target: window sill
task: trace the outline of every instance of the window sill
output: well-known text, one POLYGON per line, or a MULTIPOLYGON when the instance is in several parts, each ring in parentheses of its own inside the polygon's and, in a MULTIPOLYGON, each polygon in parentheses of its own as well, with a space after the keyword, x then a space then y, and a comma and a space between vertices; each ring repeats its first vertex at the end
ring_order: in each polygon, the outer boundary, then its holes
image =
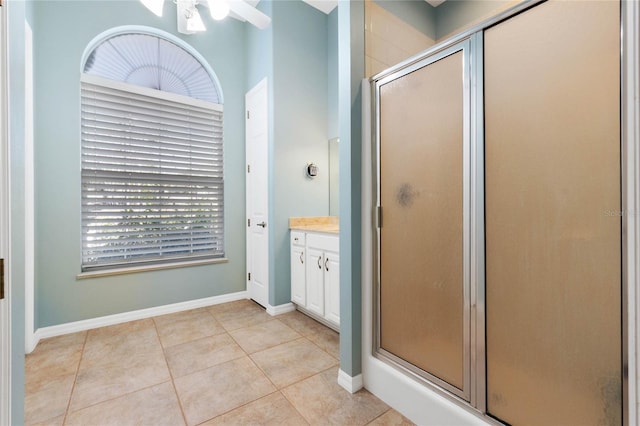
POLYGON ((76 279, 79 280, 103 277, 122 275, 144 272, 164 270, 196 266, 225 263, 229 262, 227 258, 217 258, 211 259, 189 261, 183 261, 171 263, 138 266, 113 269, 108 269, 85 272, 76 275, 76 279))

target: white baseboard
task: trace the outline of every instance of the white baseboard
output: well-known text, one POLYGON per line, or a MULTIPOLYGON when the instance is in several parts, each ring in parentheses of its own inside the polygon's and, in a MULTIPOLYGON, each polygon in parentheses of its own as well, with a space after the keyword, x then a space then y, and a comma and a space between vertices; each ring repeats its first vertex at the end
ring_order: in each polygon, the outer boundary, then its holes
POLYGON ((174 313, 219 304, 248 298, 247 290, 239 292, 199 299, 133 311, 100 317, 36 329, 33 341, 32 339, 33 350, 40 339, 51 337, 113 325, 130 321, 143 319, 161 315, 174 313))
POLYGON ((274 316, 294 311, 296 310, 296 306, 292 303, 290 302, 284 304, 273 306, 269 304, 267 305, 266 312, 272 316, 274 316))
POLYGON ((353 394, 363 388, 363 378, 362 374, 356 375, 358 376, 353 377, 349 375, 345 372, 339 368, 338 377, 338 384, 348 391, 353 394))

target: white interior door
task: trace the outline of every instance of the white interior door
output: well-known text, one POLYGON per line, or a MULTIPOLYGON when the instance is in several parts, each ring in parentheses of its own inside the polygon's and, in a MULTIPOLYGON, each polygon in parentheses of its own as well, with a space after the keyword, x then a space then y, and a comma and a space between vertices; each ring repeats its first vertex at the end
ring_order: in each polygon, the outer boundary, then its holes
MULTIPOLYGON (((6 6, 2 5, 0 9, 0 259, 6 259, 8 247, 8 191, 6 185, 8 181, 8 167, 7 122, 6 118, 7 108, 6 102, 7 97, 6 58, 6 6)), ((10 424, 10 385, 11 381, 10 370, 10 323, 8 295, 8 279, 4 279, 0 286, 0 334, 0 425, 10 424)), ((5 277, 6 265, 2 265, 1 275, 5 277)))
POLYGON ((267 82, 266 77, 245 95, 245 101, 246 111, 245 115, 247 175, 246 184, 247 208, 247 288, 249 297, 264 307, 268 306, 269 284, 269 270, 268 266, 269 248, 268 203, 269 199, 268 176, 268 100, 267 82))

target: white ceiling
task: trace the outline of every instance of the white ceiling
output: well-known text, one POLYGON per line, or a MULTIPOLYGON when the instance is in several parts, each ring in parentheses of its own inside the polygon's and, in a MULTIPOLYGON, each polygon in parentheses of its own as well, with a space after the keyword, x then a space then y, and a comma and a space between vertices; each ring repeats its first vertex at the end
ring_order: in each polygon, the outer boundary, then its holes
POLYGON ((303 0, 304 2, 321 11, 328 15, 337 5, 338 1, 337 0, 303 0))
MULTIPOLYGON (((328 15, 337 5, 338 1, 337 0, 303 0, 304 2, 321 11, 328 15)), ((436 7, 443 3, 443 2, 447 0, 424 0, 429 4, 434 7, 436 7)))

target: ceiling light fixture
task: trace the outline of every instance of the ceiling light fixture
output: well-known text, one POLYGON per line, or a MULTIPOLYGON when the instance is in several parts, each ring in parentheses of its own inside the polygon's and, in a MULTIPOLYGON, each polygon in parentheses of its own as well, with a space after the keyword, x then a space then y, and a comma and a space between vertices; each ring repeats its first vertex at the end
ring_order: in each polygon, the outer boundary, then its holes
POLYGON ((199 32, 206 31, 206 27, 205 27, 202 19, 198 11, 195 7, 187 10, 186 14, 187 24, 187 31, 199 32))
POLYGON ((192 34, 199 32, 206 31, 206 28, 200 15, 196 7, 196 1, 192 0, 177 0, 177 24, 179 32, 185 34, 192 34))
POLYGON ((221 20, 228 16, 230 10, 230 6, 226 0, 208 0, 208 4, 211 16, 215 20, 221 20))
MULTIPOLYGON (((259 10, 255 6, 260 0, 173 0, 177 8, 177 31, 182 34, 193 34, 197 32, 207 31, 197 7, 198 5, 202 6, 209 7, 211 16, 214 20, 221 20, 229 16, 241 21, 246 21, 258 28, 262 30, 268 28, 271 22, 271 18, 267 15, 259 10)), ((158 16, 161 17, 163 13, 164 0, 139 0, 144 6, 158 16)))

